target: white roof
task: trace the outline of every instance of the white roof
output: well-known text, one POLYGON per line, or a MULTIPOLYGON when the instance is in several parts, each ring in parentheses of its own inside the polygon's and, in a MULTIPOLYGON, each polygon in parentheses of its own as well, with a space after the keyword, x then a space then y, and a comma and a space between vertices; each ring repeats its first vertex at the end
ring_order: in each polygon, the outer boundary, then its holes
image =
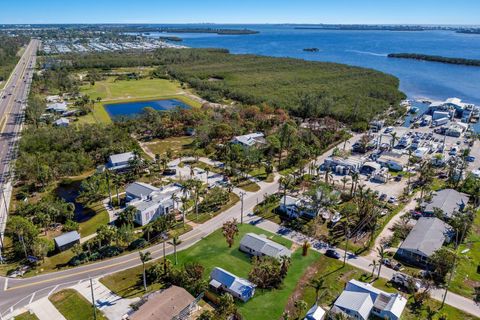
POLYGON ((362 318, 366 320, 367 319, 374 304, 370 294, 363 292, 358 292, 344 290, 341 294, 333 304, 341 309, 354 311, 361 315, 362 318))
POLYGON ((127 162, 134 158, 134 156, 133 152, 128 152, 124 153, 111 155, 109 158, 109 161, 113 164, 125 162, 127 162))
POLYGON ((69 119, 65 118, 61 117, 63 118, 61 118, 55 121, 55 125, 60 126, 60 125, 64 125, 64 124, 68 125, 70 121, 69 119))
POLYGON ((233 140, 235 142, 240 143, 246 146, 251 146, 258 142, 259 142, 259 140, 264 138, 264 134, 262 133, 250 133, 252 134, 243 135, 234 137, 233 140))
POLYGON ((297 205, 300 200, 298 198, 291 196, 287 195, 283 197, 282 198, 280 203, 281 205, 285 204, 285 206, 292 206, 297 205))
POLYGON ((316 304, 315 304, 307 311, 306 316, 304 319, 305 320, 322 320, 324 317, 326 313, 325 310, 316 304))
POLYGON ((258 235, 254 233, 247 233, 242 239, 240 243, 244 246, 250 249, 254 250, 270 257, 279 258, 283 256, 291 257, 291 251, 286 247, 267 238, 263 235, 258 235))

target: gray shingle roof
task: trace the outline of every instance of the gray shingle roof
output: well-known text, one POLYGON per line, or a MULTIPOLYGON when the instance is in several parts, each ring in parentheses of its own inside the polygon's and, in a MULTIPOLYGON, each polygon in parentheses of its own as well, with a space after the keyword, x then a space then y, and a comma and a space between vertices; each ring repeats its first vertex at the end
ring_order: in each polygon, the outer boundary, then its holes
POLYGON ((468 203, 469 199, 468 195, 465 194, 452 189, 444 189, 437 192, 433 197, 431 202, 422 204, 425 206, 425 212, 433 212, 435 208, 439 208, 444 212, 447 217, 451 217, 454 212, 460 210, 468 203))
POLYGON ((429 257, 437 250, 441 248, 446 239, 445 233, 451 227, 440 219, 433 217, 421 217, 418 221, 400 247, 400 249, 422 253, 424 256, 429 257))
POLYGON ((65 233, 53 239, 58 247, 62 247, 63 246, 71 243, 80 240, 80 236, 78 232, 76 231, 70 231, 72 232, 65 233))
POLYGON ((285 247, 269 239, 264 236, 253 233, 247 233, 242 239, 240 243, 244 246, 253 250, 257 252, 261 252, 265 255, 277 258, 279 258, 282 256, 286 256, 291 257, 291 251, 285 247))

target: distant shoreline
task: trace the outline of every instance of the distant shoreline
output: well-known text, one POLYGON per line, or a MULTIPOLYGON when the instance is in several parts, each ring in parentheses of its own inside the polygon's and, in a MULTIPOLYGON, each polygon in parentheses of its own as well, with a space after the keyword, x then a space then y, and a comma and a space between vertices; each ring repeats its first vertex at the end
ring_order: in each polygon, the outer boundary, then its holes
POLYGON ((476 59, 455 58, 430 55, 410 53, 392 53, 387 55, 390 58, 397 58, 410 59, 426 61, 443 63, 460 65, 480 67, 480 60, 476 59))

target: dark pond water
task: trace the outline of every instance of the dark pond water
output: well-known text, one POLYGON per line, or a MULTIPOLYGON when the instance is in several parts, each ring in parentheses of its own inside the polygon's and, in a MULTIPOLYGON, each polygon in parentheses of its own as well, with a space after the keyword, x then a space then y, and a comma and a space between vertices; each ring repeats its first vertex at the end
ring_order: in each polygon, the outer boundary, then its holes
POLYGON ((165 100, 138 101, 121 103, 106 104, 104 105, 105 109, 112 119, 127 118, 135 117, 141 114, 146 107, 150 107, 156 110, 160 111, 164 111, 171 110, 176 108, 187 109, 191 108, 188 104, 176 99, 169 99, 165 100))
POLYGON ((77 181, 69 183, 63 183, 58 186, 56 190, 57 196, 61 198, 67 202, 75 204, 74 217, 74 221, 79 222, 83 222, 89 219, 96 214, 95 212, 89 208, 84 207, 84 205, 75 201, 79 194, 81 181, 77 181))

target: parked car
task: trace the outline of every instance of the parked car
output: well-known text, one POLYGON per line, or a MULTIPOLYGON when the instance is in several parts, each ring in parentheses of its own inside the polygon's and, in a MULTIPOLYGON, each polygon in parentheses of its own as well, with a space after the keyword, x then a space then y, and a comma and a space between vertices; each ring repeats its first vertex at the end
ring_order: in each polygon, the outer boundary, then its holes
POLYGON ((333 249, 328 249, 327 251, 326 249, 325 256, 336 259, 340 259, 341 257, 341 256, 338 252, 333 249))
POLYGON ((449 155, 452 156, 456 155, 457 153, 457 149, 456 148, 452 148, 449 152, 449 155))
POLYGON ((163 172, 163 175, 169 176, 176 175, 176 169, 167 168, 167 170, 166 168, 163 172))
POLYGON ((473 156, 468 156, 464 159, 468 162, 473 162, 477 159, 473 156))
POLYGON ((393 204, 394 203, 398 200, 397 199, 395 196, 391 196, 388 200, 388 204, 389 203, 393 204))
POLYGON ((381 201, 385 201, 387 198, 387 194, 384 193, 380 195, 379 200, 381 201))
POLYGON ((394 181, 398 182, 402 180, 403 176, 404 175, 401 174, 397 175, 394 179, 394 181))

